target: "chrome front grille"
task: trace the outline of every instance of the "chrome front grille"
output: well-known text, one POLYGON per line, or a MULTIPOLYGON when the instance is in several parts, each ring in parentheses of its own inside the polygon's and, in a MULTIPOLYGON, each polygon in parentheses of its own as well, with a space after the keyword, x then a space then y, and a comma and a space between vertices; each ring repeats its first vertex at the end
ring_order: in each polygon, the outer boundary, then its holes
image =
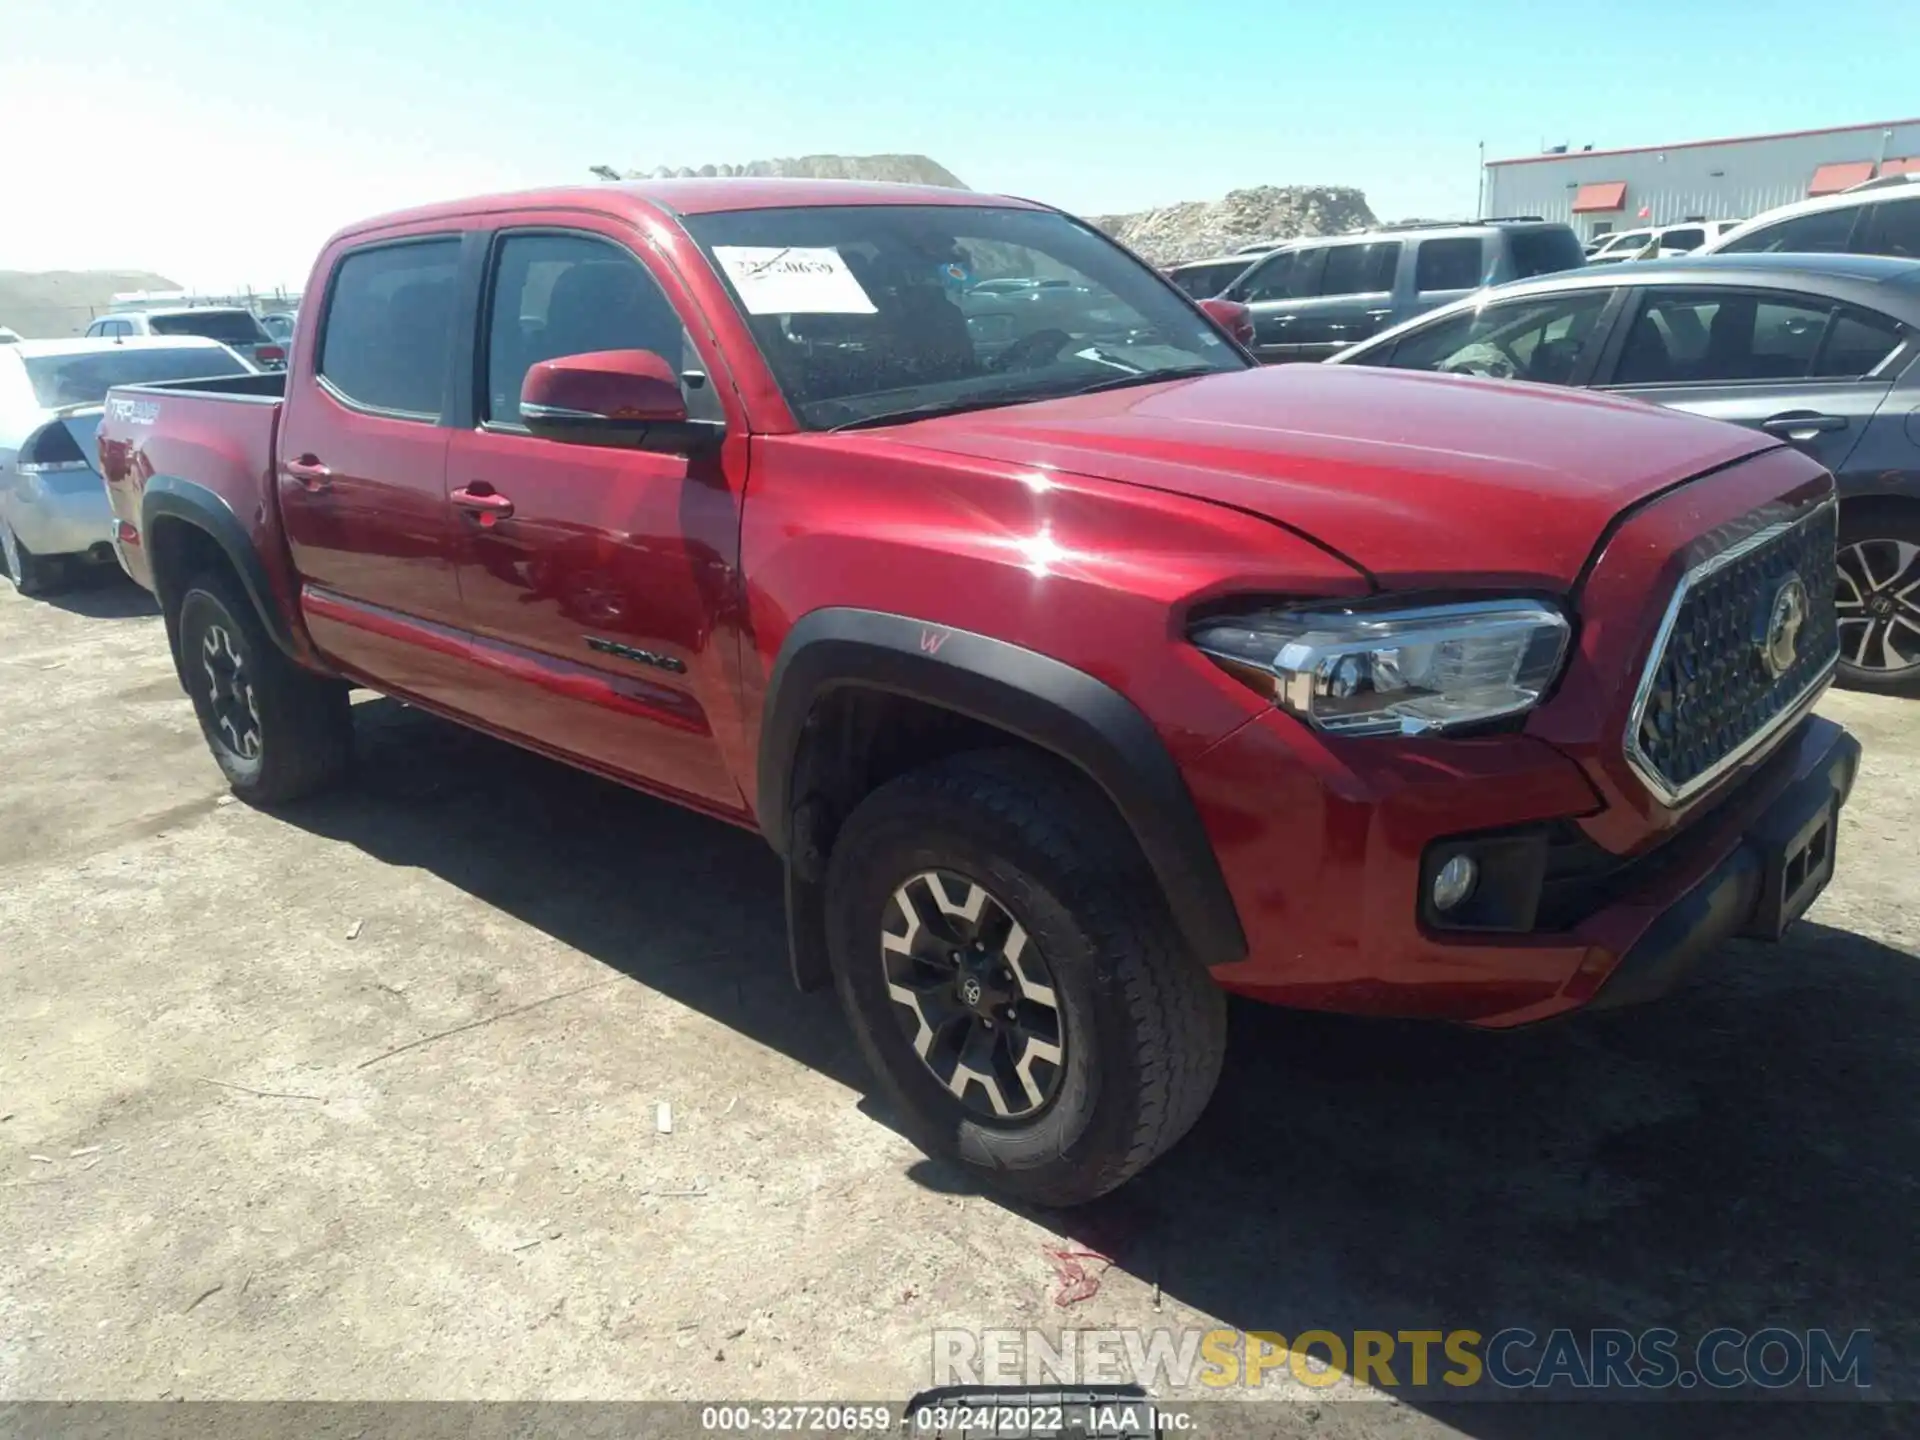
POLYGON ((1680 803, 1709 785, 1789 722, 1830 677, 1839 652, 1835 613, 1837 508, 1831 501, 1804 516, 1767 525, 1695 566, 1682 580, 1665 615, 1630 715, 1626 744, 1628 762, 1653 793, 1668 804, 1680 803))

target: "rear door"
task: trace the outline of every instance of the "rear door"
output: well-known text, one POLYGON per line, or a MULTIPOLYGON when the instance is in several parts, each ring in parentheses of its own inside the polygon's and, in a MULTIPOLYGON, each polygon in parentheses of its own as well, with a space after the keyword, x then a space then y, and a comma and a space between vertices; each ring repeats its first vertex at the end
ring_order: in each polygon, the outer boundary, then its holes
POLYGON ((276 455, 282 518, 296 571, 304 579, 302 609, 317 646, 340 665, 390 690, 457 707, 464 675, 463 614, 455 572, 453 519, 447 497, 448 405, 456 335, 463 235, 444 230, 361 243, 334 256, 314 325, 300 339, 302 357, 285 403, 276 455))
POLYGON ((605 770, 737 814, 746 806, 715 738, 714 715, 730 710, 734 670, 726 617, 737 610, 738 543, 746 450, 742 417, 729 421, 734 440, 700 457, 566 443, 534 436, 520 423, 518 401, 528 367, 557 356, 621 349, 654 350, 678 370, 690 418, 724 421, 731 386, 715 351, 695 344, 686 321, 697 318, 676 281, 667 289, 634 249, 640 237, 616 221, 557 214, 548 223, 501 230, 491 238, 475 385, 478 412, 453 441, 450 463, 460 582, 476 667, 469 704, 479 719, 605 770))
POLYGON ((1891 363, 1908 339, 1903 326, 1886 316, 1812 294, 1775 290, 1660 285, 1635 288, 1633 309, 1597 376, 1598 386, 1678 409, 1763 430, 1797 445, 1838 476, 1891 388, 1891 363))

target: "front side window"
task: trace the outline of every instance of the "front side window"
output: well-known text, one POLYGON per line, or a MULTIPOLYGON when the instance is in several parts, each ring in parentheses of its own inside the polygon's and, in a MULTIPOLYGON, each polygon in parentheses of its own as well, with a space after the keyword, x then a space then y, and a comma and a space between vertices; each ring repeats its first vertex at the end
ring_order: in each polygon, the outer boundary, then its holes
POLYGON ((1220 295, 1248 265, 1243 259, 1184 267, 1173 272, 1170 277, 1184 292, 1197 299, 1208 298, 1220 295))
POLYGON ((489 308, 485 420, 518 426, 521 388, 527 371, 536 363, 563 356, 611 350, 647 350, 659 355, 680 375, 690 418, 721 419, 719 403, 691 340, 654 276, 632 253, 608 241, 573 234, 529 233, 506 235, 498 245, 489 308))
POLYGON ((248 311, 233 309, 209 309, 182 313, 155 315, 150 319, 150 331, 156 335, 192 335, 215 340, 228 345, 254 345, 266 342, 268 338, 256 318, 248 311))
POLYGON ((1662 233, 1660 239, 1661 248, 1685 252, 1689 252, 1707 243, 1704 229, 1696 227, 1685 227, 1668 230, 1662 233))
POLYGON ((459 241, 450 238, 388 245, 347 254, 335 272, 323 325, 319 375, 334 391, 354 404, 417 418, 439 417, 454 304, 459 241))
POLYGON ((22 357, 37 404, 44 408, 100 404, 110 387, 178 380, 213 378, 250 373, 249 367, 228 349, 209 346, 171 348, 142 346, 81 353, 22 357))
POLYGON ((1873 370, 1903 339, 1902 327, 1890 319, 1813 297, 1716 290, 1670 290, 1647 296, 1616 362, 1612 383, 1623 385, 1756 382, 1861 376, 1873 370))
POLYGON ((1099 234, 1055 212, 970 205, 874 205, 751 210, 688 216, 683 223, 729 289, 798 420, 809 428, 832 428, 1063 396, 1093 389, 1248 367, 1249 363, 1162 278, 1099 234), (1027 279, 1035 283, 1017 290, 978 292, 980 281, 1027 279))
POLYGON ((1859 211, 1857 205, 1827 209, 1787 219, 1761 227, 1722 246, 1719 253, 1843 253, 1848 251, 1850 239, 1859 211))
POLYGON ((1289 297, 1291 285, 1296 273, 1296 251, 1281 251, 1260 263, 1257 269, 1248 273, 1233 286, 1231 297, 1244 303, 1256 303, 1283 300, 1289 297))
POLYGON ((1452 237, 1428 240, 1419 245, 1416 260, 1416 290, 1423 292, 1474 289, 1482 283, 1481 241, 1476 237, 1452 237))
POLYGON ((1365 361, 1400 368, 1555 384, 1571 383, 1612 292, 1604 289, 1584 289, 1571 294, 1495 304, 1456 312, 1402 337, 1390 352, 1365 361))

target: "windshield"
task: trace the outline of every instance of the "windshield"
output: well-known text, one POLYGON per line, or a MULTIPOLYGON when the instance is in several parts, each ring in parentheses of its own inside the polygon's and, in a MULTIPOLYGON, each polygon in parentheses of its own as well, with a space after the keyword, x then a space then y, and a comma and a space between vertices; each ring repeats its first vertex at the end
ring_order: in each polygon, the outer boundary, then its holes
POLYGON ((220 377, 250 372, 247 366, 229 351, 203 347, 173 349, 116 347, 99 351, 21 357, 38 404, 49 409, 101 403, 110 387, 161 381, 220 377))
POLYGON ((155 315, 149 320, 151 332, 157 335, 193 335, 213 339, 229 345, 253 345, 265 342, 268 338, 257 320, 250 312, 242 310, 209 310, 155 315))
POLYGON ((939 205, 814 207, 691 215, 683 222, 728 284, 797 419, 812 429, 1071 394, 1089 387, 1245 368, 1248 363, 1160 277, 1095 232, 1055 212, 939 205))

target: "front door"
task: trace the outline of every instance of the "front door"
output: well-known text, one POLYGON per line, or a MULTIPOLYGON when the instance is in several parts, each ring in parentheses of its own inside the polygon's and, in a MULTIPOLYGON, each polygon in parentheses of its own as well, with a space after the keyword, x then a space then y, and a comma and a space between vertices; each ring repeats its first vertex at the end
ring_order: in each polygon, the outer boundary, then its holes
POLYGON ((285 403, 277 446, 280 511, 297 573, 305 580, 301 609, 317 647, 343 668, 386 689, 433 702, 457 706, 462 688, 462 609, 454 562, 454 530, 446 499, 446 462, 451 431, 443 426, 461 237, 441 234, 350 249, 337 258, 325 291, 325 309, 303 342, 314 351, 285 403))
POLYGON ((731 713, 734 682, 731 618, 740 604, 737 564, 744 444, 696 457, 564 443, 535 437, 518 422, 521 379, 533 363, 558 356, 618 349, 654 350, 680 371, 691 417, 725 419, 719 393, 726 377, 710 372, 660 284, 617 234, 533 228, 501 232, 493 239, 478 355, 480 406, 476 427, 455 436, 449 457, 450 498, 458 534, 458 575, 475 662, 475 686, 466 706, 478 719, 603 770, 735 813, 746 807, 714 734, 731 713))

